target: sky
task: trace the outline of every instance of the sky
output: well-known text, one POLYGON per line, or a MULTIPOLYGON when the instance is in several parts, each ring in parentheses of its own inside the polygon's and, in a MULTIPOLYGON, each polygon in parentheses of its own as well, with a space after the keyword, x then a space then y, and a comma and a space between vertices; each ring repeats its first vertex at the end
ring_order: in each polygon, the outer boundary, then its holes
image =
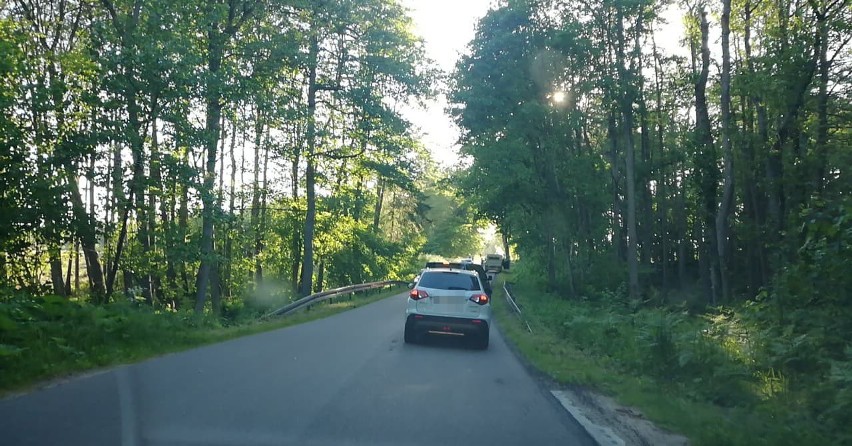
MULTIPOLYGON (((460 54, 464 53, 467 43, 473 39, 476 23, 492 6, 494 0, 401 0, 402 4, 409 9, 414 23, 414 32, 423 38, 428 57, 437 62, 438 66, 447 73, 451 73, 460 54)), ((424 145, 432 154, 434 159, 443 166, 453 166, 458 162, 457 143, 459 131, 445 111, 447 104, 445 97, 439 96, 436 100, 428 102, 424 108, 406 107, 403 111, 404 116, 420 128, 424 145)), ((657 42, 667 54, 682 53, 683 49, 678 43, 682 35, 681 11, 671 8, 662 15, 670 23, 662 26, 657 35, 657 42)))
MULTIPOLYGON (((414 32, 424 39, 427 56, 436 62, 443 71, 450 73, 459 57, 465 50, 466 44, 473 39, 476 22, 489 10, 492 0, 401 0, 402 4, 411 10, 411 14, 414 24, 414 32)), ((460 133, 450 117, 443 112, 447 106, 446 98, 440 95, 436 100, 428 102, 425 108, 406 108, 403 112, 406 117, 421 129, 423 145, 433 154, 433 158, 443 166, 455 166, 457 159, 456 142, 460 133)))

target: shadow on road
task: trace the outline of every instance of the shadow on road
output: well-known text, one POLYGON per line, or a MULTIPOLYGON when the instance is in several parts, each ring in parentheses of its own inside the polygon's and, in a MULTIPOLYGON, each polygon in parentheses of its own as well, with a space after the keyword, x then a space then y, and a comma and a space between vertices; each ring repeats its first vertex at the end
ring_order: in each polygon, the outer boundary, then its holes
POLYGON ((465 337, 446 336, 436 335, 422 335, 413 346, 414 347, 439 348, 478 351, 482 351, 475 347, 475 341, 473 338, 465 337))

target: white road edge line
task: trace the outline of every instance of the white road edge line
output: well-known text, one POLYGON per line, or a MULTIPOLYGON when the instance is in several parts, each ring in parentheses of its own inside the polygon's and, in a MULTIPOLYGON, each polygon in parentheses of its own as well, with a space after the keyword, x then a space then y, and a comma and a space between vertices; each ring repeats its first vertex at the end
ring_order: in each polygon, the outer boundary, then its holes
POLYGON ((622 438, 618 437, 612 429, 607 427, 597 425, 590 421, 583 413, 581 409, 574 404, 565 392, 557 390, 552 390, 551 392, 566 410, 575 418, 599 446, 625 446, 625 442, 622 438))

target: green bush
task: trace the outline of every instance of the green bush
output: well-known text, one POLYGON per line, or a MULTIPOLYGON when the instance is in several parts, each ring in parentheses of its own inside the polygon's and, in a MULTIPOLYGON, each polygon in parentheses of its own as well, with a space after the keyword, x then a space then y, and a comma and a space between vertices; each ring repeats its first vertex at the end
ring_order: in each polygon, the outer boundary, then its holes
POLYGON ((0 301, 0 379, 6 387, 70 371, 82 370, 114 363, 116 356, 129 360, 145 356, 166 346, 179 347, 198 340, 198 328, 211 329, 219 327, 219 322, 211 316, 198 315, 189 311, 156 311, 146 306, 122 301, 103 306, 96 306, 55 296, 34 297, 24 293, 4 291, 0 301))
MULTIPOLYGON (((524 282, 528 270, 519 267, 513 274, 518 283, 513 287, 517 300, 534 329, 549 331, 578 350, 595 357, 606 358, 607 362, 627 375, 645 377, 658 383, 664 389, 695 401, 749 414, 749 426, 771 426, 779 435, 763 438, 764 444, 813 444, 828 436, 843 444, 851 442, 852 410, 852 346, 838 356, 834 351, 834 335, 805 320, 824 317, 814 311, 786 314, 788 320, 797 322, 794 328, 781 329, 765 320, 770 303, 757 301, 730 308, 712 308, 699 315, 693 315, 683 307, 648 307, 628 301, 621 292, 607 292, 588 299, 571 299, 546 293, 536 288, 541 282, 524 282)), ((745 433, 741 441, 729 436, 717 437, 721 443, 748 444, 756 438, 745 433)))
POLYGON ((300 323, 326 316, 401 292, 401 288, 393 288, 377 293, 359 295, 359 299, 333 305, 319 305, 318 309, 274 320, 258 321, 259 316, 289 301, 291 296, 287 293, 278 295, 273 299, 225 300, 220 317, 210 312, 198 314, 190 310, 157 310, 137 302, 122 301, 100 306, 53 296, 35 297, 21 291, 12 291, 0 288, 0 392, 23 387, 31 383, 94 368, 135 361, 162 354, 241 336, 300 323))

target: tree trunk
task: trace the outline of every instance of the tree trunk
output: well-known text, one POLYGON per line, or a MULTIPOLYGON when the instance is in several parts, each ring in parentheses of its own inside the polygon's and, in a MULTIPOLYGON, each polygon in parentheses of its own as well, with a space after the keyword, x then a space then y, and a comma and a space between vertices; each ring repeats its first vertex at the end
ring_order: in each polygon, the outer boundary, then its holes
MULTIPOLYGON (((74 266, 75 270, 74 275, 74 293, 78 294, 80 290, 80 250, 79 241, 75 241, 74 246, 74 266)), ((3 280, 0 278, 0 282, 3 280)))
MULTIPOLYGON (((96 155, 92 154, 89 158, 89 166, 87 174, 89 207, 89 215, 96 215, 95 195, 96 155)), ((74 290, 78 295, 80 291, 80 245, 79 240, 75 240, 74 244, 75 260, 75 281, 74 290)), ((105 226, 109 224, 108 211, 105 219, 105 226)), ((110 197, 108 188, 107 187, 106 197, 110 197)), ((108 203, 104 208, 107 210, 110 208, 108 203)), ((102 243, 102 249, 105 249, 105 243, 102 243)), ((107 166, 107 171, 109 172, 109 166, 107 166)), ((110 183, 107 180, 107 185, 110 183)))
POLYGON ((501 231, 501 235, 504 253, 504 259, 506 266, 507 264, 507 269, 511 268, 511 260, 509 240, 509 235, 508 237, 507 232, 504 227, 501 231))
POLYGON ((233 121, 232 132, 233 132, 230 147, 230 157, 231 167, 229 187, 229 193, 228 214, 229 218, 227 227, 225 251, 225 258, 226 264, 224 273, 222 278, 223 288, 223 295, 228 299, 232 298, 233 289, 232 278, 233 254, 233 249, 235 213, 235 189, 237 165, 235 153, 235 149, 237 134, 237 123, 233 121))
POLYGON ((731 144, 731 132, 732 134, 730 85, 731 79, 730 43, 730 26, 731 0, 723 0, 723 9, 721 19, 722 60, 721 87, 721 130, 724 165, 724 184, 722 198, 716 217, 716 239, 718 255, 719 273, 722 298, 724 302, 730 302, 732 293, 728 271, 729 267, 727 250, 729 233, 728 220, 734 200, 734 179, 733 156, 731 144))
POLYGON ((49 259, 51 282, 54 294, 63 297, 67 297, 65 290, 60 249, 56 246, 51 246, 49 249, 49 259))
POLYGON ((228 140, 226 116, 223 114, 221 118, 220 127, 220 141, 221 145, 217 152, 222 154, 221 160, 218 161, 219 170, 218 174, 217 199, 217 209, 222 209, 224 202, 224 169, 225 163, 224 156, 226 152, 226 145, 228 140))
MULTIPOLYGON (((754 138, 749 138, 744 148, 748 151, 745 158, 750 164, 745 171, 748 175, 745 189, 751 196, 751 200, 747 200, 752 206, 753 223, 755 228, 765 228, 768 205, 765 190, 757 180, 759 163, 756 157, 754 145, 754 138)), ((766 248, 766 240, 755 230, 758 235, 754 236, 750 242, 751 248, 754 253, 755 259, 754 263, 758 273, 752 283, 752 292, 755 292, 771 281, 766 248)), ((768 126, 766 109, 757 93, 750 93, 749 101, 756 113, 757 121, 757 145, 762 148, 766 147, 768 140, 768 126)), ((744 10, 744 31, 743 44, 746 61, 746 67, 750 76, 755 76, 754 61, 751 54, 751 15, 754 9, 750 3, 746 3, 744 10)), ((753 123, 749 116, 749 123, 753 129, 753 123)))
POLYGON ((9 282, 7 261, 7 256, 6 252, 0 251, 0 286, 4 287, 9 286, 10 282, 9 282))
MULTIPOLYGON (((189 186, 185 183, 179 184, 180 196, 178 214, 178 227, 179 243, 188 243, 188 218, 189 212, 188 207, 189 195, 189 186)), ((179 262, 180 275, 182 287, 182 293, 184 298, 189 298, 191 292, 187 268, 187 258, 185 254, 181 254, 179 262)), ((188 162, 188 159, 184 158, 183 162, 188 162)))
MULTIPOLYGON (((158 302, 158 294, 162 294, 162 281, 159 273, 160 269, 156 265, 163 260, 158 251, 165 253, 165 249, 157 250, 157 242, 156 238, 157 230, 157 202, 159 198, 161 218, 164 214, 164 203, 165 187, 162 183, 162 175, 161 170, 162 162, 159 147, 159 128, 157 124, 157 114, 155 110, 151 117, 151 155, 149 168, 150 172, 150 183, 156 187, 148 191, 147 220, 149 247, 151 251, 148 258, 154 258, 154 263, 149 265, 147 274, 150 279, 151 299, 149 305, 158 302), (155 194, 155 190, 160 191, 155 194)), ((154 99, 152 107, 156 110, 158 101, 154 99)), ((162 218, 163 223, 168 220, 166 218, 162 218)))
MULTIPOLYGON (((105 259, 104 264, 106 267, 107 294, 111 295, 112 292, 109 277, 115 254, 116 247, 111 246, 116 223, 119 216, 123 214, 126 217, 121 221, 126 221, 127 209, 123 180, 123 162, 121 144, 114 143, 112 158, 111 181, 107 183, 112 186, 112 193, 110 196, 108 187, 107 193, 110 197, 111 201, 108 214, 108 231, 105 231, 104 237, 109 249, 105 250, 105 259)), ((123 237, 118 240, 123 241, 123 237)))
POLYGON ((364 191, 365 187, 364 174, 363 172, 359 172, 357 182, 355 194, 355 203, 353 213, 353 219, 357 222, 361 222, 364 212, 364 191))
POLYGON ((207 52, 208 50, 207 67, 206 118, 206 123, 204 143, 207 155, 204 180, 201 192, 203 207, 202 214, 201 255, 200 265, 197 275, 197 287, 195 309, 196 313, 203 311, 207 295, 211 272, 217 268, 216 255, 213 249, 215 195, 217 150, 221 131, 220 124, 222 108, 222 101, 221 82, 218 78, 220 71, 224 50, 225 39, 218 29, 218 24, 212 23, 208 31, 207 52))
POLYGON ((66 172, 67 177, 66 180, 70 186, 71 196, 72 211, 78 224, 77 231, 87 264, 87 273, 89 280, 91 291, 95 298, 95 302, 100 303, 105 303, 108 297, 105 293, 103 272, 96 247, 97 245, 94 217, 87 214, 77 184, 76 177, 70 172, 66 172))
MULTIPOLYGON (((638 81, 636 101, 638 105, 639 125, 640 167, 639 171, 641 175, 636 179, 639 185, 638 204, 640 213, 637 223, 640 264, 647 270, 651 270, 652 250, 654 236, 652 204, 652 194, 650 189, 651 159, 651 152, 647 105, 645 95, 645 76, 636 76, 638 81)), ((643 31, 643 16, 641 13, 637 18, 634 39, 633 58, 631 64, 631 72, 635 72, 642 68, 641 39, 643 31), (638 67, 632 65, 635 61, 638 67)))
POLYGON ((115 279, 119 268, 127 233, 128 222, 130 209, 130 205, 128 201, 125 205, 121 219, 121 225, 115 250, 112 261, 112 266, 107 265, 108 269, 106 281, 106 290, 108 295, 112 294, 114 290, 115 279))
POLYGON ((826 22, 829 10, 818 11, 814 5, 814 12, 817 18, 817 33, 815 41, 815 51, 818 55, 818 83, 817 106, 817 127, 814 151, 816 168, 814 174, 814 178, 817 194, 822 194, 826 184, 826 171, 828 160, 828 91, 830 63, 827 57, 828 39, 828 26, 826 22))
POLYGON ((219 316, 221 313, 221 298, 222 292, 220 268, 218 261, 211 273, 210 291, 211 303, 211 308, 214 315, 219 316))
POLYGON ((140 0, 135 0, 132 7, 123 18, 115 14, 116 10, 108 0, 102 0, 111 14, 115 32, 120 35, 120 45, 122 52, 121 66, 124 79, 122 93, 124 97, 127 115, 127 126, 125 130, 133 162, 130 189, 132 196, 135 197, 136 239, 141 249, 143 258, 139 283, 146 301, 149 305, 153 304, 153 298, 151 290, 151 282, 150 265, 148 261, 150 245, 146 203, 145 204, 146 182, 144 171, 145 160, 144 147, 144 133, 142 121, 140 116, 139 95, 135 73, 135 67, 136 63, 132 56, 134 52, 131 41, 136 38, 142 4, 140 0))
POLYGON ((568 295, 572 298, 577 298, 575 276, 573 265, 573 258, 575 255, 572 242, 568 242, 568 243, 564 245, 565 251, 565 262, 567 278, 568 290, 568 295))
MULTIPOLYGON (((292 260, 290 274, 290 279, 294 290, 298 290, 301 274, 302 241, 296 230, 292 235, 291 248, 292 260)), ((293 207, 293 220, 298 221, 296 216, 299 193, 299 164, 301 156, 300 149, 300 144, 294 144, 294 152, 291 167, 291 192, 293 207)))
POLYGON ((397 242, 401 240, 395 236, 396 212, 396 195, 397 191, 396 188, 391 188, 390 210, 390 214, 389 218, 390 226, 388 233, 390 240, 397 242))
POLYGON ((378 233, 380 226, 381 216, 384 198, 385 186, 384 179, 380 177, 377 183, 377 198, 376 205, 374 211, 373 221, 372 228, 374 233, 378 233))
POLYGON ((267 179, 269 155, 269 142, 268 139, 264 145, 264 152, 262 174, 262 185, 260 201, 260 213, 258 230, 256 234, 255 257, 255 261, 256 281, 261 281, 263 277, 263 266, 261 256, 264 249, 264 240, 266 228, 268 186, 267 179))
MULTIPOLYGON (((65 158, 61 165, 64 171, 62 173, 70 194, 74 224, 84 250, 87 260, 90 283, 95 302, 100 303, 104 301, 103 274, 96 249, 96 222, 93 215, 87 213, 79 187, 78 172, 74 163, 71 159, 65 158)), ((65 125, 65 111, 62 107, 63 102, 61 88, 52 88, 53 103, 56 108, 56 127, 62 129, 65 125)), ((61 84, 57 79, 59 74, 55 65, 52 63, 48 65, 48 74, 51 80, 51 85, 61 84)), ((62 287, 61 260, 58 269, 59 286, 62 287)), ((60 256, 56 252, 53 261, 59 261, 60 256)), ((51 268, 53 274, 54 264, 51 268)))
POLYGON ((547 260, 547 283, 548 291, 555 291, 557 287, 556 262, 556 243, 554 239, 554 228, 551 227, 547 233, 547 239, 545 245, 547 260))
POLYGON ((701 276, 708 302, 716 306, 717 301, 717 293, 719 289, 717 277, 718 267, 718 261, 716 243, 715 217, 717 206, 717 170, 716 165, 717 159, 709 116, 706 95, 706 86, 709 75, 710 55, 708 44, 709 32, 709 25, 706 18, 706 13, 702 8, 699 13, 701 36, 700 54, 701 58, 701 70, 695 85, 696 125, 696 141, 698 145, 698 152, 696 156, 696 173, 701 194, 701 204, 698 211, 703 223, 703 229, 696 233, 701 237, 699 255, 707 258, 699 262, 702 268, 701 276))
POLYGON ((265 131, 264 118, 259 106, 258 105, 255 115, 255 131, 253 172, 252 195, 252 207, 250 215, 250 225, 253 237, 253 247, 251 255, 255 263, 254 273, 252 278, 256 287, 262 280, 262 266, 258 257, 260 253, 261 237, 259 225, 261 193, 260 184, 260 164, 263 142, 263 135, 265 131))
MULTIPOLYGON (((132 194, 135 200, 135 210, 137 231, 136 236, 137 242, 140 246, 144 260, 143 260, 139 277, 139 284, 142 290, 142 294, 149 305, 153 304, 151 289, 150 265, 147 261, 150 249, 146 204, 145 200, 146 182, 144 171, 145 158, 144 153, 144 140, 139 133, 142 127, 138 115, 139 111, 135 91, 127 91, 126 96, 128 108, 128 118, 130 125, 130 145, 133 162, 133 167, 131 184, 132 194)), ((128 84, 133 83, 128 74, 128 84)))
POLYGON ((619 95, 622 118, 622 128, 625 148, 627 217, 627 237, 628 288, 630 298, 634 300, 640 300, 640 289, 638 268, 636 205, 635 151, 633 140, 633 98, 632 89, 628 77, 629 73, 625 64, 625 44, 623 20, 623 13, 621 4, 616 4, 617 23, 616 27, 617 39, 616 64, 619 71, 620 90, 619 95))
MULTIPOLYGON (((294 224, 293 235, 290 247, 292 258, 290 265, 290 282, 295 290, 299 290, 299 281, 301 276, 302 258, 302 242, 301 235, 296 230, 294 224)), ((297 148, 293 158, 291 178, 291 194, 293 197, 294 206, 299 202, 299 153, 297 148)), ((298 217, 293 215, 293 221, 298 221, 298 217)))
POLYGON ((610 111, 608 115, 607 128, 607 133, 610 146, 610 158, 612 189, 612 214, 611 227, 613 232, 612 239, 616 260, 621 261, 626 261, 626 246, 622 229, 623 204, 620 198, 620 161, 618 151, 618 140, 616 119, 614 111, 610 111))
POLYGON ((303 237, 303 252, 302 271, 300 287, 300 295, 309 295, 312 289, 313 271, 313 242, 316 211, 315 182, 315 161, 314 157, 316 145, 316 98, 318 89, 317 80, 317 69, 319 46, 316 30, 312 30, 310 38, 308 85, 308 116, 306 137, 307 141, 306 168, 305 172, 307 209, 303 237))
MULTIPOLYGON (((207 57, 206 87, 205 96, 205 109, 206 113, 204 143, 207 155, 204 179, 201 194, 203 206, 202 215, 201 259, 196 281, 197 287, 195 309, 197 313, 203 311, 212 270, 218 272, 218 261, 213 242, 214 234, 214 211, 217 203, 215 195, 217 150, 221 132, 220 122, 225 96, 223 91, 225 83, 220 77, 224 76, 221 69, 226 43, 237 34, 243 24, 252 14, 255 6, 245 2, 239 7, 234 0, 228 2, 229 12, 224 26, 220 28, 220 23, 215 19, 210 22, 206 31, 207 57)), ((219 12, 217 7, 208 4, 204 11, 212 16, 219 12)))
POLYGON ((324 283, 325 277, 325 260, 321 255, 320 258, 318 267, 317 280, 314 288, 314 292, 319 292, 323 290, 324 283))
POLYGON ((73 262, 73 257, 69 254, 67 266, 64 284, 64 296, 71 296, 71 281, 73 262))
MULTIPOLYGON (((670 199, 668 195, 668 179, 666 173, 666 169, 660 166, 657 181, 657 188, 658 228, 660 240, 660 251, 659 262, 662 268, 662 283, 661 290, 665 299, 669 286, 669 251, 670 235, 668 229, 667 212, 670 208, 670 199)), ((661 59, 656 44, 655 34, 652 27, 652 44, 655 86, 657 133, 657 149, 661 158, 665 158, 665 123, 664 119, 665 113, 662 98, 662 93, 664 82, 664 72, 661 59)))
POLYGON ((678 239, 677 254, 678 260, 677 264, 679 284, 682 292, 688 289, 687 265, 687 257, 689 237, 689 229, 686 202, 686 185, 685 170, 681 164, 678 174, 680 176, 678 200, 676 210, 678 229, 678 239))

